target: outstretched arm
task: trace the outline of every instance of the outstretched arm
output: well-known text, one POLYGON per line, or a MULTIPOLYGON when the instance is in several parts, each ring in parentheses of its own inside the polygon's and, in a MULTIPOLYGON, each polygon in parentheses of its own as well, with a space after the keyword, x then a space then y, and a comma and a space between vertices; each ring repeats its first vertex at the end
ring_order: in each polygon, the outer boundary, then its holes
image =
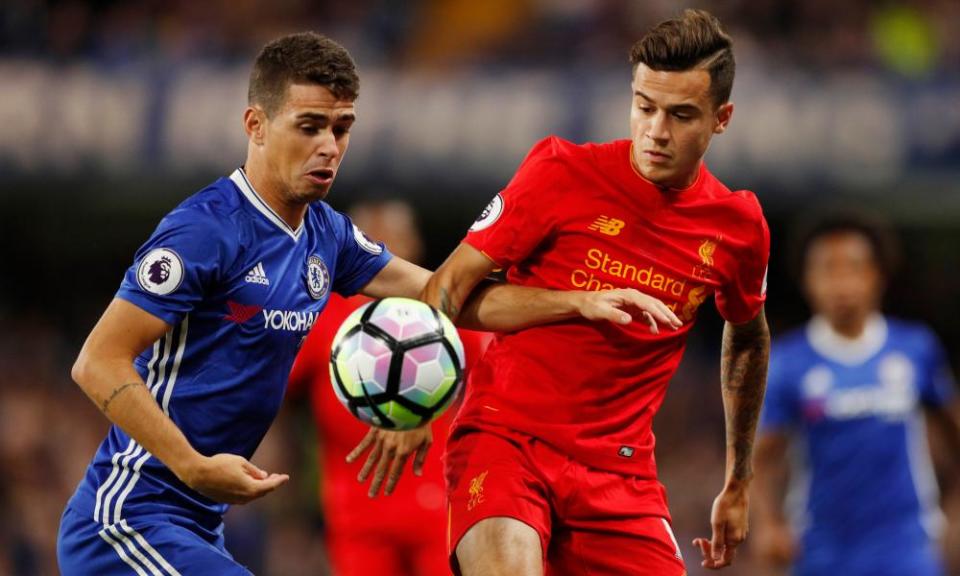
POLYGON ((447 260, 432 276, 424 289, 421 298, 450 316, 458 325, 469 329, 504 332, 575 318, 626 324, 631 322, 635 316, 641 316, 655 334, 661 324, 675 330, 683 324, 668 307, 659 300, 632 289, 616 289, 599 292, 587 291, 559 291, 483 281, 497 268, 497 264, 471 245, 464 243, 457 247, 447 260))
POLYGON ((752 463, 753 443, 764 395, 770 346, 770 337, 763 309, 752 321, 741 324, 726 323, 723 334, 721 366, 721 382, 726 424, 726 468, 724 488, 714 502, 711 518, 712 540, 697 538, 694 543, 699 546, 704 557, 703 565, 708 568, 717 569, 730 565, 733 560, 737 546, 745 539, 748 528, 748 488, 753 476, 752 463))
POLYGON ((661 324, 676 330, 682 323, 669 308, 659 300, 632 289, 617 289, 598 292, 588 291, 559 291, 484 281, 498 265, 467 243, 458 246, 443 265, 433 274, 421 267, 396 257, 362 289, 362 293, 373 298, 396 296, 421 299, 442 311, 459 326, 474 330, 506 332, 573 318, 582 318, 628 324, 638 315, 657 333, 661 324))
POLYGON ((133 362, 137 355, 164 335, 171 328, 168 324, 125 300, 114 299, 88 337, 72 369, 72 378, 107 417, 164 464, 184 483, 214 500, 229 503, 244 503, 264 495, 287 481, 287 475, 267 474, 242 457, 230 454, 220 454, 207 458, 194 449, 182 432, 161 408, 134 367, 133 362))

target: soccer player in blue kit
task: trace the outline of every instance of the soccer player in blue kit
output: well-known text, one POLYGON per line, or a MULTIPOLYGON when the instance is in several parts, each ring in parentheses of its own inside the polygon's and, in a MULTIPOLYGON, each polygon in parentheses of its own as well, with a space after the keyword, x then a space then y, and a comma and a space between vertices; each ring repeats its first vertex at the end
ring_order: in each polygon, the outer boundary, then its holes
MULTIPOLYGON (((347 295, 417 297, 431 273, 391 255, 324 202, 348 145, 360 83, 351 57, 340 45, 314 32, 285 36, 267 45, 254 62, 244 123, 249 149, 244 167, 206 187, 169 213, 137 254, 116 295, 88 337, 73 368, 73 378, 113 424, 63 514, 58 539, 58 560, 63 576, 130 574, 149 576, 188 574, 223 576, 249 574, 223 547, 222 518, 229 504, 250 502, 280 487, 289 476, 262 470, 249 461, 277 412, 297 350, 332 291, 347 295)), ((641 311, 646 322, 667 321, 660 302, 632 290, 595 294, 558 293, 501 285, 486 288, 475 298, 477 327, 503 329, 575 316, 624 322, 625 308, 641 311), (497 319, 488 324, 479 319, 488 314, 497 319)), ((377 447, 383 453, 375 480, 378 488, 389 468, 388 493, 411 456, 417 473, 430 442, 429 426, 412 431, 377 434, 377 447)))
POLYGON ((960 429, 957 422, 954 384, 939 339, 925 326, 884 316, 879 309, 885 284, 891 265, 892 239, 883 227, 855 213, 831 215, 812 225, 801 243, 803 289, 815 316, 804 327, 774 340, 756 453, 755 546, 761 558, 771 565, 791 565, 794 576, 833 574, 848 576, 943 576, 938 537, 942 516, 924 428, 924 412, 928 413, 960 465, 960 429), (793 470, 789 470, 786 455, 792 447, 799 457, 793 470), (788 474, 794 486, 784 502, 788 474))

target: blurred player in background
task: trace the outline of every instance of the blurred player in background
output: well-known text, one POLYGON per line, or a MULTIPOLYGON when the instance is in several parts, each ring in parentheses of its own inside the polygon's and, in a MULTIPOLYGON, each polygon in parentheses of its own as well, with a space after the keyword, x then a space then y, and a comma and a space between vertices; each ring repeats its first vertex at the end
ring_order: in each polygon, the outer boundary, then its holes
POLYGON ((734 76, 733 46, 715 18, 705 12, 689 10, 651 30, 631 51, 633 70, 630 138, 602 144, 576 145, 552 136, 535 145, 508 186, 490 203, 460 245, 429 281, 424 298, 455 318, 477 284, 495 268, 506 269, 510 283, 554 289, 592 291, 622 287, 641 289, 662 299, 683 321, 660 333, 638 324, 593 324, 577 319, 498 335, 470 376, 465 399, 450 436, 446 465, 451 517, 450 562, 462 575, 491 575, 583 574, 681 576, 686 570, 670 526, 665 491, 657 479, 651 424, 680 359, 699 306, 712 294, 725 320, 721 377, 727 424, 727 465, 725 485, 713 504, 713 539, 697 539, 705 567, 728 566, 746 535, 753 438, 763 396, 769 341, 763 308, 769 236, 759 204, 751 192, 731 192, 708 171, 702 160, 713 135, 725 132, 733 111, 729 98, 734 76))
POLYGON ((924 425, 924 411, 945 434, 952 456, 960 462, 960 427, 949 409, 952 402, 956 414, 954 386, 946 358, 936 336, 924 325, 890 318, 881 313, 881 302, 896 250, 886 229, 856 214, 837 214, 817 222, 802 239, 800 255, 803 290, 814 315, 805 327, 779 337, 773 346, 768 387, 757 448, 756 525, 758 552, 770 565, 792 565, 795 576, 842 574, 848 576, 936 576, 944 574, 938 544, 942 520, 924 425), (788 502, 784 502, 788 475, 793 483, 788 502), (787 465, 788 447, 799 457, 787 465))
MULTIPOLYGON (((314 32, 286 36, 267 45, 254 61, 243 125, 249 140, 245 165, 184 201, 163 219, 151 238, 140 248, 116 295, 88 337, 73 368, 73 378, 113 424, 62 516, 58 541, 58 561, 63 575, 157 574, 249 574, 224 549, 222 516, 230 503, 244 503, 267 494, 289 480, 286 475, 263 471, 248 461, 276 415, 297 350, 331 293, 416 297, 424 288, 430 272, 391 254, 322 201, 329 191, 349 143, 359 85, 354 63, 345 48, 314 32)), ((556 316, 525 304, 530 290, 503 285, 487 289, 480 298, 517 327, 550 320, 556 316)), ((563 293, 546 296, 546 301, 561 304, 570 300, 590 306, 569 311, 605 318, 622 313, 603 295, 590 301, 563 293)), ((400 437, 422 456, 430 440, 429 427, 400 437)), ((632 300, 643 308, 656 301, 639 295, 632 300)))
MULTIPOLYGON (((290 399, 296 401, 308 394, 318 439, 321 476, 320 497, 325 520, 328 555, 336 576, 365 576, 371 574, 388 574, 392 576, 441 576, 449 574, 446 547, 447 512, 440 456, 446 448, 447 429, 457 408, 456 404, 434 425, 433 448, 427 455, 422 476, 400 484, 391 498, 376 500, 367 497, 367 489, 356 481, 357 470, 345 462, 346 456, 370 429, 343 407, 332 388, 329 369, 332 340, 343 320, 358 307, 371 300, 363 296, 343 298, 333 295, 312 329, 295 362, 288 388, 290 399)), ((348 212, 353 222, 397 256, 414 263, 421 262, 423 246, 413 210, 408 204, 398 201, 374 201, 354 205, 348 212)), ((465 349, 467 368, 478 359, 491 336, 486 333, 459 330, 465 349)))

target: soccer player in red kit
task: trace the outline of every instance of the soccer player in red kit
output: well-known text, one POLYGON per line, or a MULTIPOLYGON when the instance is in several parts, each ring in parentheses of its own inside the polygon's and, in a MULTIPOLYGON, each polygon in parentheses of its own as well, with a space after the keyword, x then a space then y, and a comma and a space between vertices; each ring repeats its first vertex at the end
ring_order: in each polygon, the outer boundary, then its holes
MULTIPOLYGON (((298 355, 289 380, 287 396, 296 398, 308 395, 318 438, 321 479, 320 493, 326 528, 326 545, 332 569, 337 576, 365 576, 371 574, 388 574, 392 576, 443 576, 449 574, 446 552, 447 513, 440 456, 445 448, 451 416, 444 414, 433 428, 434 449, 427 454, 422 476, 399 485, 392 498, 376 500, 367 497, 367 489, 356 480, 357 471, 345 462, 346 455, 369 432, 369 427, 358 420, 339 402, 331 386, 329 369, 332 341, 342 322, 356 309, 371 300, 361 295, 345 298, 332 295, 323 313, 319 316, 298 355)), ((376 240, 384 243, 393 254, 416 264, 422 257, 422 243, 410 205, 396 201, 363 202, 351 208, 349 215, 357 226, 376 240)), ((491 338, 488 333, 460 330, 465 352, 467 373, 491 338)), ((447 414, 456 412, 455 405, 447 414)))
POLYGON ((695 540, 707 569, 728 566, 746 535, 752 448, 764 387, 770 339, 763 312, 769 235, 760 207, 752 192, 731 192, 709 172, 702 159, 713 135, 726 130, 734 108, 729 98, 735 72, 731 41, 711 14, 689 9, 652 29, 632 49, 633 73, 629 139, 579 146, 552 136, 535 145, 505 189, 495 197, 456 250, 432 277, 422 297, 454 317, 477 284, 493 269, 505 268, 510 283, 556 290, 597 290, 631 287, 663 300, 685 322, 680 330, 655 333, 640 323, 595 323, 574 319, 497 335, 469 378, 465 399, 449 439, 446 466, 449 499, 451 564, 465 576, 563 574, 681 576, 685 565, 672 534, 665 492, 657 480, 651 424, 682 354, 700 305, 712 295, 724 320, 721 368, 727 451, 725 482, 711 512, 712 538, 695 540))

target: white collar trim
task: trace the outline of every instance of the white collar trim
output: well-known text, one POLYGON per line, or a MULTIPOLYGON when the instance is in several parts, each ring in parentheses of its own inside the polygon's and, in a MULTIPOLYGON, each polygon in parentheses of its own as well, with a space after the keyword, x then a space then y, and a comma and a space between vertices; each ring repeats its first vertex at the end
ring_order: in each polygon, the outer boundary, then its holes
POLYGON ((851 339, 837 333, 823 316, 814 316, 807 325, 806 332, 807 338, 812 348, 823 357, 841 364, 852 366, 862 363, 880 351, 886 343, 888 332, 887 322, 881 314, 874 313, 866 321, 863 332, 859 337, 851 339))
POLYGON ((303 230, 303 223, 295 230, 290 227, 262 198, 253 187, 242 168, 237 168, 229 177, 230 179, 251 204, 263 215, 294 240, 297 241, 303 230))

